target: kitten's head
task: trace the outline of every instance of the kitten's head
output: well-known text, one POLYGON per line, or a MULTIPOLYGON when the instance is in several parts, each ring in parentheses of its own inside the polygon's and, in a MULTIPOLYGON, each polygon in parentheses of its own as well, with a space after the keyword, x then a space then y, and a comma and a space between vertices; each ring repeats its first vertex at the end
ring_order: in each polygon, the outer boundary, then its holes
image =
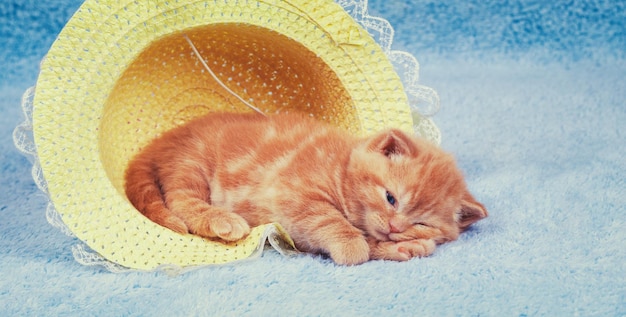
POLYGON ((348 201, 348 220, 367 234, 381 241, 399 241, 415 239, 432 239, 439 243, 455 240, 461 232, 473 223, 487 216, 487 212, 483 205, 476 201, 467 189, 463 176, 451 156, 432 144, 407 134, 399 130, 389 130, 364 140, 351 154, 344 191, 348 201))

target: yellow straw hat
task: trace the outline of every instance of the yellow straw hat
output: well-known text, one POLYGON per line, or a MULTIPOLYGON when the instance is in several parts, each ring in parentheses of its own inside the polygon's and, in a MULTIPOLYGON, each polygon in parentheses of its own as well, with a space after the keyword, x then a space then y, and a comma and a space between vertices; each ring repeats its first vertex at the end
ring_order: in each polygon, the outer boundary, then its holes
POLYGON ((300 111, 362 135, 392 126, 416 132, 438 143, 440 134, 432 121, 416 112, 412 98, 429 99, 429 108, 439 105, 433 90, 417 85, 417 62, 408 54, 389 50, 393 33, 386 21, 367 16, 366 1, 294 0, 243 1, 239 0, 181 0, 175 1, 87 0, 64 27, 42 63, 36 89, 27 91, 23 103, 27 119, 14 132, 16 146, 35 158, 33 174, 38 184, 49 196, 48 219, 85 243, 95 254, 81 246, 74 248, 76 259, 85 264, 103 264, 113 271, 127 268, 145 270, 172 267, 178 268, 231 262, 258 254, 267 241, 282 252, 288 253, 291 240, 277 223, 256 227, 245 240, 226 244, 190 235, 180 235, 153 223, 135 210, 124 195, 123 177, 127 162, 150 140, 161 133, 194 117, 215 111, 251 111, 237 97, 219 85, 221 81, 238 96, 266 113, 300 111), (202 57, 220 80, 212 79, 198 58, 202 57), (196 46, 199 54, 194 54, 187 38, 196 46))

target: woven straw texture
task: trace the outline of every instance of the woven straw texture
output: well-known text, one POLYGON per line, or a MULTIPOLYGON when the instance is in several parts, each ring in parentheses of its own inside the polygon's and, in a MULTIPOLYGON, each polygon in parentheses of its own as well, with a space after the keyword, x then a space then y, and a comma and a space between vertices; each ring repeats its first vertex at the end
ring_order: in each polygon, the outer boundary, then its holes
POLYGON ((337 4, 324 0, 300 1, 93 1, 87 0, 66 25, 43 62, 33 102, 33 132, 37 153, 50 198, 68 229, 91 248, 108 260, 128 268, 148 270, 164 265, 173 265, 181 267, 223 263, 246 258, 263 247, 268 228, 275 230, 289 242, 289 238, 276 223, 258 227, 245 240, 226 244, 189 235, 180 235, 153 223, 136 211, 123 194, 123 175, 127 162, 150 140, 164 131, 197 116, 213 111, 250 111, 209 76, 185 40, 184 34, 192 40, 207 63, 220 79, 236 93, 266 113, 300 111, 362 135, 391 126, 412 131, 414 122, 401 81, 381 48, 360 25, 337 4))

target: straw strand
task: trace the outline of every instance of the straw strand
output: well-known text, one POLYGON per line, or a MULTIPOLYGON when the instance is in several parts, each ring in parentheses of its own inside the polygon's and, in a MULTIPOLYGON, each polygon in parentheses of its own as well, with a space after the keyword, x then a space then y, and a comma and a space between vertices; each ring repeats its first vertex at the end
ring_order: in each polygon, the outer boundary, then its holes
POLYGON ((189 37, 185 34, 183 34, 186 40, 189 44, 193 51, 204 67, 215 80, 218 84, 248 107, 252 109, 261 115, 266 116, 263 112, 245 100, 233 91, 221 81, 211 69, 202 57, 197 49, 189 37))

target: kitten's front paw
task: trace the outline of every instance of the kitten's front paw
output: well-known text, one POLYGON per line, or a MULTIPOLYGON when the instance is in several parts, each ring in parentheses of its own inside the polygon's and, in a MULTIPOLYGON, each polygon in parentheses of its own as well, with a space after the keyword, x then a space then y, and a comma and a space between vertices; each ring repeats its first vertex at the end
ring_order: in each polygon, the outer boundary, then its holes
POLYGON ((415 257, 425 257, 431 255, 434 251, 436 247, 436 243, 431 239, 414 239, 416 240, 401 241, 397 242, 393 241, 387 241, 379 242, 376 246, 372 248, 370 255, 371 259, 379 259, 399 261, 407 261, 415 257))
POLYGON ((359 237, 350 240, 346 243, 338 243, 332 246, 330 251, 330 255, 334 262, 341 265, 354 265, 363 263, 369 260, 369 246, 364 237, 359 237))

